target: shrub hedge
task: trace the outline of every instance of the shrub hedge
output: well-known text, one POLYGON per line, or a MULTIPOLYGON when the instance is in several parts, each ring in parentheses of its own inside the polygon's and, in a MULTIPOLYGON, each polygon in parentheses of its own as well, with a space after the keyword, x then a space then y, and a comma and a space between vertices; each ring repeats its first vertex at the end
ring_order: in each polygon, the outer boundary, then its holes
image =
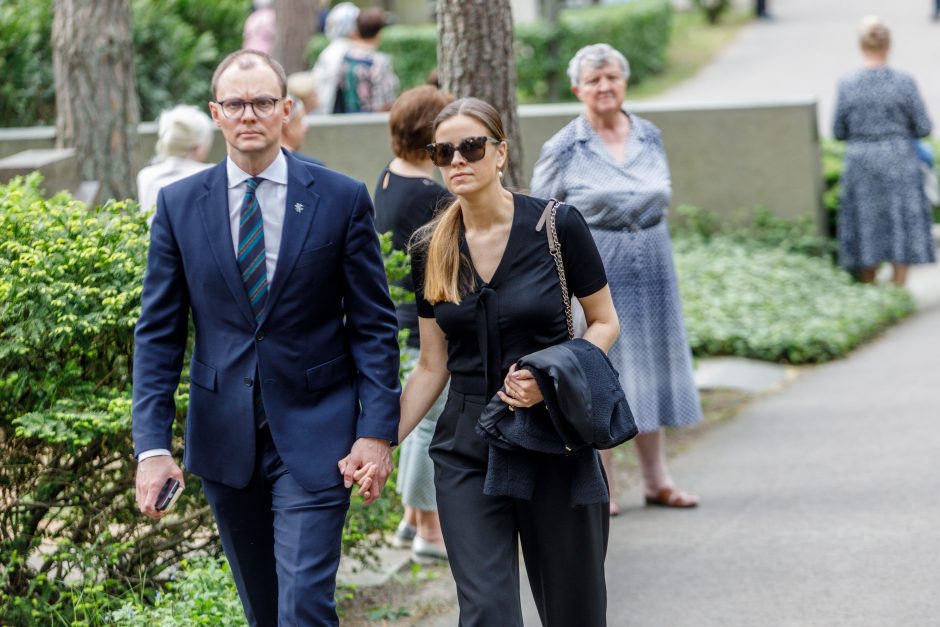
POLYGON ((840 357, 913 311, 914 303, 908 292, 893 286, 876 286, 857 283, 832 261, 832 241, 814 235, 811 219, 789 222, 760 211, 752 229, 732 231, 713 228, 718 224, 699 211, 683 210, 695 218, 684 223, 692 227, 675 233, 675 260, 690 345, 695 356, 731 355, 792 363, 818 363, 840 357))
MULTIPOLYGON (((592 43, 605 42, 620 50, 629 59, 631 66, 631 83, 637 83, 665 68, 672 14, 670 2, 663 0, 638 0, 627 4, 591 7, 561 11, 557 26, 539 23, 516 26, 515 34, 517 86, 520 103, 545 101, 553 91, 563 98, 572 99, 564 71, 570 59, 579 48, 592 43)), ((436 64, 437 27, 390 26, 384 30, 380 49, 391 55, 395 71, 399 78, 402 90, 422 84, 436 64)), ((311 66, 328 42, 325 36, 319 35, 312 39, 308 47, 311 66)))

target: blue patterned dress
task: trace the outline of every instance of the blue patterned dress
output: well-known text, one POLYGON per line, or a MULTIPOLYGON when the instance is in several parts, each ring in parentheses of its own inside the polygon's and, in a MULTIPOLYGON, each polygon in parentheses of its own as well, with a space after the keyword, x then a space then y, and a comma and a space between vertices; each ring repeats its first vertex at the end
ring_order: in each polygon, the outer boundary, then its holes
POLYGON ((913 142, 915 138, 929 136, 931 124, 913 79, 905 73, 884 66, 856 71, 840 80, 834 123, 834 136, 847 142, 841 188, 840 213, 838 220, 839 260, 841 265, 850 269, 874 267, 885 261, 907 264, 927 263, 935 261, 934 246, 930 231, 932 222, 931 209, 924 193, 922 177, 913 142))
POLYGON ((664 427, 686 426, 702 420, 699 398, 692 376, 691 356, 683 319, 665 214, 671 198, 671 178, 659 131, 652 123, 629 113, 631 124, 624 165, 617 164, 583 114, 545 142, 530 185, 535 195, 560 199, 580 209, 590 227, 605 266, 612 295, 622 332, 609 353, 641 432, 652 432, 664 427))

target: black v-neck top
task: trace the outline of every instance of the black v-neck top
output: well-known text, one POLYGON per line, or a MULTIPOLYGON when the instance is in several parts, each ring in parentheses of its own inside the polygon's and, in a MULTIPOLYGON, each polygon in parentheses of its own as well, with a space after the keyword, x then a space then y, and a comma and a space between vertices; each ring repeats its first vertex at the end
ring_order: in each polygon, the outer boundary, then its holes
MULTIPOLYGON (((567 340, 567 325, 559 280, 553 259, 549 251, 545 230, 534 230, 548 201, 514 193, 514 214, 506 249, 490 281, 485 283, 473 267, 467 244, 462 229, 460 245, 466 265, 473 274, 473 289, 463 296, 459 304, 439 303, 432 306, 424 297, 424 255, 417 251, 413 258, 412 269, 419 317, 436 319, 448 342, 448 368, 462 392, 491 395, 500 387, 510 366, 523 356, 567 340), (467 389, 469 380, 479 381, 478 390, 467 389)), ((556 222, 569 290, 572 296, 582 297, 591 295, 608 284, 603 264, 588 226, 579 212, 567 204, 558 207, 556 222)))

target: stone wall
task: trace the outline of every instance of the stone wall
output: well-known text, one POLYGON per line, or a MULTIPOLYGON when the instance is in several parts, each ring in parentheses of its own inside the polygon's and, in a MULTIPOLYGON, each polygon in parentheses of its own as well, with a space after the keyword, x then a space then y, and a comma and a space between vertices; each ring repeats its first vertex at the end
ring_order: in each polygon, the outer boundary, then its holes
MULTIPOLYGON (((673 205, 693 204, 730 217, 760 205, 783 217, 813 214, 822 226, 821 191, 822 187, 815 101, 804 100, 787 102, 710 105, 654 106, 628 103, 630 110, 654 122, 662 131, 673 177, 673 205)), ((390 159, 386 114, 361 114, 342 116, 308 116, 310 127, 304 152, 321 158, 329 166, 364 181, 371 190, 381 169, 390 159)), ((543 142, 581 111, 580 103, 520 106, 523 142, 523 169, 527 181, 543 142)), ((0 158, 31 148, 53 148, 55 135, 50 128, 0 129, 0 158)), ((156 129, 154 122, 141 124, 141 164, 152 156, 156 129)), ((218 135, 210 158, 218 161, 224 154, 224 143, 218 135)))

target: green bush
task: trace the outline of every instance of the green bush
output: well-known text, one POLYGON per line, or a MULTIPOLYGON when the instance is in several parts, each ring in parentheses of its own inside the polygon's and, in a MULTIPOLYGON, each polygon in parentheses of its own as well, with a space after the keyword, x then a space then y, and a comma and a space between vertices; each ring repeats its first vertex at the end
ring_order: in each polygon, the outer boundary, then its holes
POLYGON ((636 86, 649 76, 663 71, 666 66, 666 53, 671 30, 672 12, 671 3, 661 0, 636 0, 626 4, 593 7, 561 12, 559 19, 559 42, 560 62, 563 68, 579 49, 587 45, 601 42, 608 43, 627 57, 631 67, 630 83, 636 86))
POLYGON ((831 261, 832 242, 814 235, 811 220, 789 223, 778 218, 759 217, 750 230, 718 229, 705 212, 685 210, 694 219, 675 235, 675 259, 690 344, 696 356, 730 355, 794 363, 817 363, 840 357, 914 310, 910 294, 897 287, 859 284, 831 261))
POLYGON ((240 627, 246 624, 242 609, 227 562, 223 559, 205 559, 182 563, 180 569, 153 600, 138 598, 124 602, 118 609, 108 615, 108 623, 122 627, 176 627, 180 625, 211 625, 215 627, 240 627))
MULTIPOLYGON (((606 42, 624 53, 631 63, 631 83, 635 84, 665 68, 672 13, 671 5, 666 0, 639 0, 627 4, 563 10, 555 27, 542 23, 517 26, 515 32, 515 54, 517 74, 517 88, 520 102, 544 101, 554 94, 563 99, 572 99, 565 71, 568 62, 578 49, 589 44, 606 42)), ((391 26, 384 30, 380 50, 390 53, 402 90, 423 84, 429 72, 436 67, 437 32, 434 26, 411 27, 391 26)), ((317 35, 308 46, 308 57, 313 64, 328 42, 324 35, 317 35)))
POLYGON ((23 126, 53 122, 55 117, 55 100, 51 44, 52 0, 4 0, 0 5, 0 126, 23 126))
MULTIPOLYGON (((209 85, 212 72, 223 56, 240 48, 243 25, 251 6, 251 0, 132 0, 135 69, 142 120, 153 120, 164 109, 182 103, 204 105, 211 97, 209 85)), ((52 63, 51 29, 53 18, 53 0, 4 0, 0 5, 0 126, 24 126, 55 123, 55 99, 52 63)))
POLYGON ((142 120, 155 120, 162 110, 183 103, 204 107, 212 97, 210 83, 213 71, 223 56, 241 47, 242 25, 250 7, 250 0, 220 0, 212 2, 197 2, 191 0, 133 0, 135 68, 142 120))
MULTIPOLYGON (((112 203, 92 209, 62 193, 46 201, 40 193, 41 178, 36 174, 0 187, 0 444, 4 460, 0 471, 0 624, 99 624, 90 618, 101 614, 121 595, 142 589, 192 553, 214 555, 220 552, 211 515, 196 477, 188 475, 186 489, 170 517, 154 524, 137 512, 134 493, 135 464, 130 429, 131 358, 148 242, 146 216, 132 203, 112 203)), ((344 549, 365 561, 381 541, 375 531, 393 527, 400 505, 392 485, 384 493, 381 501, 366 508, 354 497, 344 536, 344 549)), ((390 282, 409 272, 407 256, 392 251, 389 236, 382 237, 390 282)), ((188 396, 188 377, 185 371, 177 396, 174 442, 181 443, 188 396)), ((407 297, 394 288, 395 298, 407 297)))

